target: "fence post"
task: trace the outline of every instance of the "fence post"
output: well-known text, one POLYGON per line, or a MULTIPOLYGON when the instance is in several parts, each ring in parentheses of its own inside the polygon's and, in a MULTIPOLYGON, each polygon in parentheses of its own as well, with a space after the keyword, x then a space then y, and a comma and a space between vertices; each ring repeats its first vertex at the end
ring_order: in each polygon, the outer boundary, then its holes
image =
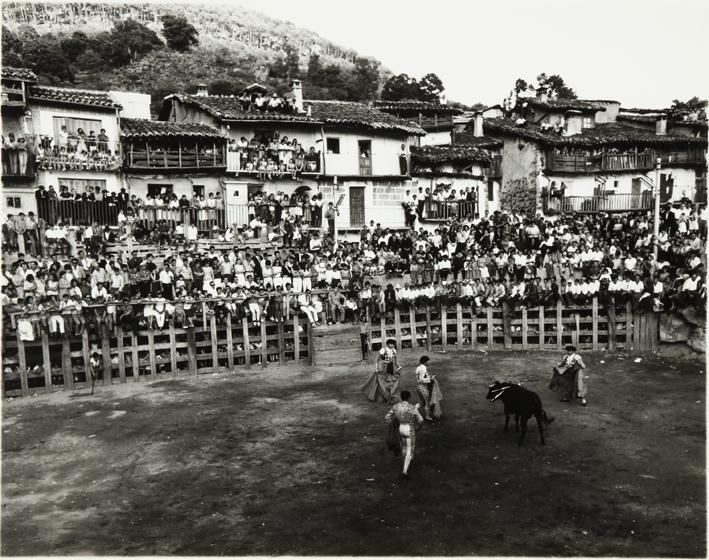
POLYGON ((284 321, 283 317, 277 317, 278 344, 279 354, 279 366, 283 366, 285 362, 285 344, 284 325, 284 321))
POLYGON ((316 365, 316 358, 314 350, 313 330, 312 326, 308 320, 307 330, 308 336, 308 351, 309 363, 312 367, 316 365))
POLYGON ((414 305, 411 305, 409 309, 409 320, 411 335, 412 350, 416 350, 418 347, 418 341, 416 323, 416 310, 414 305))
POLYGON ((447 309, 445 305, 441 304, 439 309, 439 313, 441 322, 441 330, 440 328, 442 350, 447 352, 447 309))
POLYGON ((626 302, 626 327, 625 348, 625 352, 630 351, 633 347, 633 326, 632 307, 630 302, 626 302))
MULTIPOLYGON (((64 381, 64 390, 68 389, 73 390, 74 386, 73 367, 71 356, 70 342, 67 334, 62 335, 62 365, 64 381)), ((19 346, 18 348, 18 355, 19 353, 19 346)))
POLYGON ((539 330, 539 348, 540 350, 544 349, 545 345, 545 309, 543 305, 540 305, 538 309, 539 325, 538 332, 539 330))
POLYGON ((90 386, 91 382, 91 372, 90 359, 90 346, 87 329, 82 330, 82 351, 84 363, 85 383, 90 386))
MULTIPOLYGON (((295 352, 294 358, 296 362, 300 362, 300 337, 299 328, 298 313, 296 312, 294 313, 293 322, 294 344, 294 354, 295 352)), ((371 342, 370 347, 371 349, 371 342)))
POLYGON ((196 343, 196 339, 194 327, 186 329, 186 335, 188 355, 188 375, 193 375, 197 373, 196 343))
POLYGON ((245 364, 247 368, 251 368, 251 353, 249 337, 248 328, 248 323, 245 317, 242 320, 242 325, 243 345, 245 357, 245 364))
POLYGON ((116 325, 117 341, 117 345, 119 368, 119 375, 120 383, 126 383, 125 359, 124 350, 125 352, 124 343, 124 336, 123 331, 120 325, 116 325))
POLYGON ((471 346, 474 351, 477 351, 478 347, 477 334, 477 310, 472 307, 471 308, 471 346))
POLYGON ((261 346, 261 365, 265 368, 267 364, 268 355, 267 348, 267 336, 266 321, 265 319, 260 322, 261 346))
POLYGON ((157 375, 156 358, 155 351, 154 334, 153 330, 149 329, 147 333, 148 334, 149 352, 150 376, 151 380, 155 380, 157 375))
POLYGON ((607 308, 607 316, 608 324, 607 328, 608 334, 608 346, 609 350, 614 351, 616 350, 616 318, 615 301, 607 308))
POLYGON ((561 351, 563 347, 563 333, 562 310, 562 305, 561 300, 557 300, 556 326, 557 328, 557 350, 561 351))
POLYGON ((44 367, 43 366, 44 371, 45 391, 49 392, 53 391, 51 368, 50 352, 49 347, 49 338, 47 333, 43 331, 41 335, 42 343, 42 348, 44 367))
POLYGON ((398 307, 395 307, 394 312, 394 318, 395 332, 397 343, 397 349, 401 351, 402 345, 401 327, 400 320, 400 311, 398 307))
POLYGON ((460 303, 456 303, 456 323, 457 333, 456 348, 460 351, 463 347, 463 326, 462 307, 460 303))
POLYGON ((425 308, 426 314, 426 348, 430 353, 432 346, 432 335, 431 322, 430 307, 428 303, 425 308))
POLYGON ((230 372, 234 372, 234 362, 233 339, 231 313, 228 313, 226 319, 226 332, 227 350, 227 354, 228 368, 230 372))
POLYGON ((592 300, 592 347, 593 351, 597 351, 598 349, 598 301, 596 296, 592 300))
POLYGON ((493 307, 487 307, 487 340, 488 350, 492 350, 494 346, 494 335, 493 312, 493 307))
POLYGON ((99 326, 99 335, 102 329, 106 335, 101 337, 101 350, 103 366, 103 384, 108 385, 112 384, 112 368, 110 350, 110 338, 111 334, 106 326, 99 326))
POLYGON ((526 308, 522 308, 522 348, 527 351, 528 348, 528 313, 526 308))
POLYGON ((504 347, 506 350, 512 348, 511 333, 511 323, 509 305, 505 302, 502 303, 503 327, 504 343, 504 347))
POLYGON ((572 333, 572 344, 578 347, 580 339, 580 317, 578 313, 574 313, 573 318, 574 316, 574 330, 572 333))
POLYGON ((132 344, 133 373, 133 382, 140 382, 140 367, 138 349, 138 335, 134 330, 131 334, 132 344))
POLYGON ((371 317, 369 307, 366 311, 367 328, 368 332, 367 333, 367 337, 368 353, 372 353, 372 330, 371 317))
POLYGON ((170 349, 171 367, 171 375, 175 377, 178 373, 177 357, 176 336, 174 324, 170 324, 169 327, 170 349))
POLYGON ((212 314, 210 318, 210 331, 211 339, 212 361, 212 367, 216 372, 219 368, 217 337, 216 320, 216 315, 212 314))

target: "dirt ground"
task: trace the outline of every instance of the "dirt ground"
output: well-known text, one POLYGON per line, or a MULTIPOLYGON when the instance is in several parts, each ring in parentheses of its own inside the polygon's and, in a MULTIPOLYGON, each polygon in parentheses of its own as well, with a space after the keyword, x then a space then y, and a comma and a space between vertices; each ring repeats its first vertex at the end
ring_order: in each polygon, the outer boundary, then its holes
MULTIPOLYGON (((99 388, 93 398, 85 391, 6 401, 2 409, 2 555, 94 554, 99 555, 583 555, 704 557, 706 553, 704 363, 645 356, 637 364, 630 355, 584 354, 590 385, 589 407, 561 402, 547 387, 556 353, 464 353, 432 354, 431 368, 442 382, 444 419, 419 431, 411 480, 399 479, 400 462, 385 449, 384 403, 369 403, 359 390, 372 366, 357 363, 348 368, 279 368, 99 388), (540 393, 547 411, 557 418, 547 430, 547 446, 541 446, 533 419, 525 446, 518 449, 514 432, 503 434, 502 404, 485 401, 487 385, 496 378, 521 382, 540 393)), ((403 354, 403 388, 415 389, 413 371, 419 354, 403 354)))

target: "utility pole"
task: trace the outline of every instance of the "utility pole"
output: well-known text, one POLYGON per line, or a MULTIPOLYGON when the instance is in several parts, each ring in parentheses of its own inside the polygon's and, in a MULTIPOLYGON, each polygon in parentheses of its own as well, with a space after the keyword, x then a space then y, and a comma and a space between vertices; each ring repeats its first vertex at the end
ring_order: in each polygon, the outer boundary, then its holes
POLYGON ((660 177, 661 159, 659 156, 656 160, 655 170, 654 195, 654 228, 653 251, 654 260, 657 262, 658 255, 659 237, 660 211, 660 177))

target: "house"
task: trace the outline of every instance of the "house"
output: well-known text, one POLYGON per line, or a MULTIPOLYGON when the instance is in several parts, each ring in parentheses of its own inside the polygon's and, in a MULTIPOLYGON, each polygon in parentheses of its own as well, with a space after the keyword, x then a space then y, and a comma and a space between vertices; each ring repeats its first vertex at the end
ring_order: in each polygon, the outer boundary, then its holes
POLYGON ((340 201, 338 228, 358 228, 372 220, 392 227, 405 224, 401 205, 406 190, 411 188, 408 156, 410 149, 425 132, 419 125, 360 103, 337 101, 303 100, 301 81, 295 80, 286 96, 269 95, 259 85, 252 85, 237 96, 210 96, 204 86, 195 95, 175 94, 166 97, 160 112, 160 120, 180 124, 199 124, 211 127, 227 137, 227 164, 223 180, 228 223, 243 223, 250 194, 261 191, 270 194, 310 191, 322 193, 324 203, 340 201), (297 170, 290 165, 302 157, 297 170))
POLYGON ((602 211, 619 211, 652 208, 652 191, 656 161, 660 161, 660 192, 662 201, 701 197, 697 187, 706 183, 706 138, 700 134, 692 136, 669 126, 667 115, 654 115, 643 124, 626 117, 616 100, 578 100, 535 98, 520 98, 509 116, 484 119, 483 126, 486 135, 502 141, 502 208, 521 211, 547 210, 602 211))
POLYGON ((122 118, 120 135, 123 153, 125 183, 131 194, 143 199, 163 193, 175 194, 179 198, 184 195, 191 200, 195 195, 205 197, 222 191, 220 180, 226 169, 226 135, 211 126, 197 123, 180 123, 142 119, 122 118))
MULTIPOLYGON (((100 191, 117 192, 124 187, 122 168, 122 156, 119 136, 121 115, 125 111, 118 99, 129 105, 128 114, 141 115, 149 111, 149 95, 126 92, 95 91, 37 85, 35 75, 28 70, 4 67, 2 71, 3 95, 2 101, 4 150, 3 155, 3 206, 6 212, 11 208, 26 212, 33 211, 40 214, 35 197, 35 190, 40 184, 59 193, 63 186, 80 194, 91 188, 93 192, 100 191), (8 149, 8 138, 15 138, 15 144, 8 149), (26 147, 24 153, 15 146, 21 142, 26 147)), ((87 216, 59 215, 63 219, 75 222, 87 216)))
POLYGON ((415 123, 425 131, 426 135, 420 139, 420 146, 450 144, 453 131, 460 127, 460 119, 457 123, 456 120, 464 116, 462 110, 450 107, 445 104, 419 101, 386 101, 382 100, 372 102, 372 107, 402 119, 408 120, 415 123))

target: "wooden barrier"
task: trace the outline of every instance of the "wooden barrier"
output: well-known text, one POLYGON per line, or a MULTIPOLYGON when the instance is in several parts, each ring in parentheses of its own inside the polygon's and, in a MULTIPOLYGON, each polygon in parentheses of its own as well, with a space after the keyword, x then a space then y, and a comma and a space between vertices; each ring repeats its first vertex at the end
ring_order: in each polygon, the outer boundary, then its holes
POLYGON ((395 340, 400 349, 414 349, 422 351, 457 349, 516 350, 547 350, 562 351, 566 345, 572 344, 581 350, 598 350, 655 351, 659 342, 658 313, 633 313, 629 303, 606 309, 599 309, 598 301, 594 298, 590 306, 566 308, 558 301, 556 308, 530 308, 511 311, 506 304, 501 308, 485 308, 473 313, 472 308, 459 304, 403 308, 398 309, 388 317, 382 317, 369 321, 369 348, 375 352, 390 338, 395 340))
POLYGON ((6 333, 3 342, 3 368, 19 366, 19 376, 3 375, 3 396, 11 397, 62 390, 71 390, 90 387, 89 361, 94 352, 99 355, 100 366, 96 369, 97 385, 146 379, 152 380, 177 376, 241 370, 257 366, 263 367, 311 358, 311 328, 306 320, 297 316, 275 321, 262 320, 260 327, 246 320, 232 321, 229 315, 225 321, 217 321, 215 316, 207 316, 206 308, 194 318, 195 327, 185 329, 166 324, 164 331, 152 330, 141 330, 128 334, 119 327, 109 333, 102 325, 100 333, 90 333, 85 330, 80 337, 65 335, 60 338, 51 338, 44 333, 40 339, 31 342, 21 341, 16 333, 12 333, 12 340, 6 333))

